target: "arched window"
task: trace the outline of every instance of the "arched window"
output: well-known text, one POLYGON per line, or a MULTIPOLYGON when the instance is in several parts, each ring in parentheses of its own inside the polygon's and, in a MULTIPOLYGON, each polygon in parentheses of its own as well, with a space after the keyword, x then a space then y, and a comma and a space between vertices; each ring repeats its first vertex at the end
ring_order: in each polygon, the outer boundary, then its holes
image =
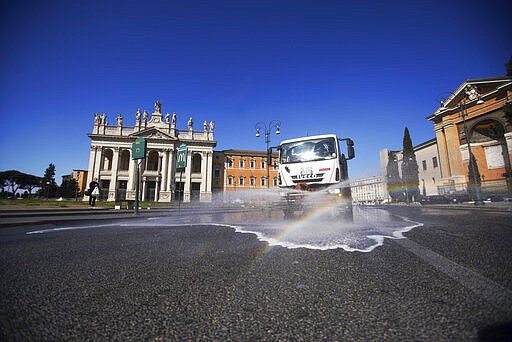
POLYGON ((131 153, 127 150, 121 150, 120 153, 119 166, 119 170, 124 171, 125 171, 129 170, 130 154, 131 153))
POLYGON ((192 167, 191 171, 194 173, 199 173, 201 172, 201 168, 202 158, 200 154, 199 153, 195 153, 192 158, 192 167))
POLYGON ((103 155, 102 170, 111 170, 112 168, 113 152, 111 149, 107 149, 103 151, 103 155))
POLYGON ((471 143, 478 142, 485 142, 494 140, 498 141, 502 139, 504 135, 504 128, 502 124, 495 120, 483 120, 474 126, 469 133, 471 143))

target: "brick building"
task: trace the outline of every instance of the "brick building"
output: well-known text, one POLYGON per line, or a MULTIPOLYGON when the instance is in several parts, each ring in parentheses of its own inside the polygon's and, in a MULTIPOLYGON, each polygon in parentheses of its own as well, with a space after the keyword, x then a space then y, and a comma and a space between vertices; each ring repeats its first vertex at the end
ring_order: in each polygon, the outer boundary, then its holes
POLYGON ((267 153, 263 151, 241 150, 229 149, 231 150, 217 151, 214 152, 213 170, 213 183, 212 190, 215 197, 220 196, 217 194, 222 193, 245 190, 251 190, 273 188, 278 188, 278 152, 272 153, 272 160, 267 171, 267 153))

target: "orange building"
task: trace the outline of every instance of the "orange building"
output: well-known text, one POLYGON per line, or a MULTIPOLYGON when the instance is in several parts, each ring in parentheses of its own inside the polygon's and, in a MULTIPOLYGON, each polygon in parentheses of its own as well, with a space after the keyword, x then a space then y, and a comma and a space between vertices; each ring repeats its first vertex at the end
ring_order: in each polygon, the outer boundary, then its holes
POLYGON ((469 149, 475 157, 479 172, 481 176, 483 191, 507 191, 512 192, 512 168, 511 164, 512 154, 512 76, 477 79, 468 79, 459 86, 455 92, 447 94, 446 98, 431 116, 426 119, 433 121, 440 160, 442 186, 446 192, 461 191, 467 189, 469 164, 469 149))
POLYGON ((213 179, 212 190, 214 194, 225 192, 273 188, 278 187, 278 152, 272 152, 272 161, 270 165, 267 165, 267 153, 264 151, 238 150, 231 149, 222 151, 214 151, 213 172, 213 179))

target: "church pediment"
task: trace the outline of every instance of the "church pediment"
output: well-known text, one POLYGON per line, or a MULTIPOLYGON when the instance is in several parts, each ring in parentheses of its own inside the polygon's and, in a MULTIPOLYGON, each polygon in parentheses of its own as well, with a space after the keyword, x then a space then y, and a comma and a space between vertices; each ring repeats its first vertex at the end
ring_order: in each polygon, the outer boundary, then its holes
POLYGON ((427 117, 427 119, 432 119, 437 116, 447 114, 454 110, 460 110, 461 104, 465 104, 466 107, 468 107, 485 102, 489 98, 495 97, 506 88, 510 88, 512 81, 512 77, 508 76, 502 77, 487 78, 475 79, 469 79, 465 81, 453 92, 446 92, 439 95, 437 99, 440 105, 436 110, 432 116, 427 117))
POLYGON ((147 129, 133 133, 129 136, 134 137, 142 137, 147 139, 168 140, 177 140, 176 138, 172 136, 168 133, 163 131, 162 130, 157 128, 152 127, 147 129))

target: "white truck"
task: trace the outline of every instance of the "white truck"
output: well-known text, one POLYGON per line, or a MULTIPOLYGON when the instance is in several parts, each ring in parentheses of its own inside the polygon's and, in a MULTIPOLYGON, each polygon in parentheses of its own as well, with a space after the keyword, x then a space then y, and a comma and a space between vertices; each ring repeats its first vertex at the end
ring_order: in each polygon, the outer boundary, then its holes
POLYGON ((335 214, 352 220, 352 206, 350 186, 348 178, 347 160, 355 158, 354 143, 350 138, 339 138, 334 134, 321 135, 304 137, 282 141, 278 147, 279 155, 279 183, 282 207, 285 217, 290 218, 298 212, 304 213, 320 207, 327 207, 335 214), (346 156, 340 148, 340 141, 346 141, 346 156))

